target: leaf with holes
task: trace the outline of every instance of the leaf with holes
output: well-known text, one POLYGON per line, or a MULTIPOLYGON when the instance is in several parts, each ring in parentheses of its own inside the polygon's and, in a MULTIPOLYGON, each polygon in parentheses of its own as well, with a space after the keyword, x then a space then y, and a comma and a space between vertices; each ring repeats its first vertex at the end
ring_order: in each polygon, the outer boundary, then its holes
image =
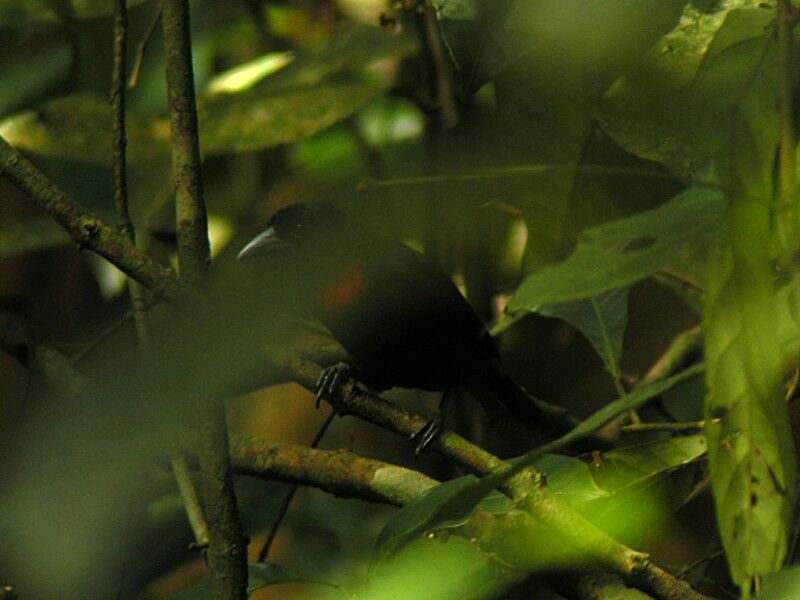
POLYGON ((566 260, 543 269, 527 277, 515 292, 509 303, 508 311, 536 311, 546 305, 580 300, 630 285, 665 267, 697 262, 697 256, 705 255, 718 235, 723 212, 722 193, 709 187, 692 187, 658 208, 587 230, 579 238, 575 251, 566 260))

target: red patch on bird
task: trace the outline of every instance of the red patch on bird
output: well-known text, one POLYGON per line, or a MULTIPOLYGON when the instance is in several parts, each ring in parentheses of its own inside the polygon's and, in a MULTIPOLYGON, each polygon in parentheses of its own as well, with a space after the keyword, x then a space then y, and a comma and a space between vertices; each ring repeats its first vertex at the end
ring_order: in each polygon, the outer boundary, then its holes
POLYGON ((350 308, 358 299, 363 288, 364 282, 364 272, 361 264, 352 264, 347 266, 338 279, 326 286, 323 290, 318 299, 318 303, 325 312, 331 313, 350 308))

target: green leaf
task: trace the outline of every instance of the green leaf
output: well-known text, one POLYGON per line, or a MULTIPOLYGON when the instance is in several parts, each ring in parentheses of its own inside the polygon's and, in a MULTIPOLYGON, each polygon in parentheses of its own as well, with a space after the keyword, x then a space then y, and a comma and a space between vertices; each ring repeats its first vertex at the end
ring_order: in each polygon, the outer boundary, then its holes
POLYGON ((69 244, 71 240, 67 233, 52 219, 43 217, 44 218, 32 218, 14 223, 0 228, 0 260, 23 254, 28 252, 56 246, 69 244))
POLYGON ((478 504, 492 489, 475 489, 475 483, 479 480, 473 475, 466 475, 435 486, 404 506, 389 520, 376 541, 375 557, 385 556, 393 553, 398 547, 433 525, 439 528, 458 526, 464 523, 478 504))
POLYGON ((458 535, 420 538, 405 546, 397 553, 374 565, 369 574, 369 580, 363 597, 372 600, 477 600, 497 597, 498 590, 508 585, 509 581, 520 577, 515 573, 501 570, 495 557, 485 552, 476 544, 458 535))
MULTIPOLYGON (((384 89, 382 83, 370 82, 332 84, 269 95, 252 92, 212 97, 198 103, 198 114, 203 154, 207 156, 272 147, 307 138, 350 116, 379 95, 384 89)), ((101 97, 86 95, 73 95, 48 102, 37 110, 24 112, 7 118, 0 122, 0 135, 17 148, 46 156, 68 157, 72 159, 104 164, 110 164, 110 105, 101 97)), ((170 130, 167 116, 128 114, 128 148, 130 161, 168 159, 170 130)))
POLYGON ((602 453, 598 460, 593 461, 592 473, 596 482, 604 489, 615 493, 665 475, 678 468, 692 463, 704 456, 707 448, 705 436, 701 434, 685 436, 677 436, 666 439, 602 453))
POLYGON ((561 0, 557 2, 542 0, 434 0, 446 43, 462 78, 462 86, 468 92, 473 92, 522 57, 548 58, 554 71, 569 69, 572 75, 589 79, 607 76, 641 54, 664 33, 674 27, 684 0, 609 0, 599 3, 588 0, 561 0))
POLYGON ((546 475, 548 490, 558 499, 572 505, 579 505, 608 496, 608 492, 598 487, 586 463, 576 458, 557 454, 548 454, 534 461, 533 466, 546 475))
MULTIPOLYGON (((273 563, 249 563, 248 568, 248 593, 270 585, 290 583, 304 583, 336 588, 345 597, 349 597, 341 587, 333 583, 286 569, 273 563)), ((181 591, 171 596, 171 600, 213 600, 213 596, 210 582, 207 578, 196 585, 181 591)))
POLYGON ((763 579, 760 592, 757 596, 758 600, 784 600, 796 597, 800 588, 800 566, 794 566, 790 567, 786 567, 777 572, 766 575, 763 579))
MULTIPOLYGON (((23 27, 38 23, 47 23, 61 20, 63 14, 67 14, 76 18, 93 18, 112 15, 113 5, 105 0, 4 0, 0 5, 0 27, 23 27)), ((132 8, 146 0, 127 0, 128 7, 132 8)))
POLYGON ((489 475, 478 479, 471 475, 458 478, 432 489, 417 500, 403 507, 382 533, 377 545, 392 551, 404 541, 426 530, 438 528, 440 524, 463 523, 469 516, 481 500, 487 497, 493 489, 509 478, 545 455, 586 437, 620 414, 635 408, 683 381, 701 372, 704 368, 704 364, 697 364, 669 378, 635 390, 630 394, 607 405, 579 424, 575 429, 555 440, 510 461, 512 469, 504 473, 489 475), (405 510, 405 515, 398 517, 405 510))
POLYGON ((793 445, 782 390, 782 362, 774 304, 775 300, 769 256, 769 209, 762 204, 739 198, 733 201, 729 221, 731 238, 720 250, 708 291, 705 327, 708 397, 706 403, 706 418, 718 420, 707 425, 710 470, 719 527, 733 579, 743 587, 749 587, 752 578, 780 569, 787 549, 787 533, 793 502, 795 470, 793 445))
POLYGON ((729 123, 741 86, 751 80, 752 63, 759 60, 766 29, 774 18, 774 10, 758 0, 728 0, 700 6, 697 2, 687 2, 678 25, 650 49, 639 66, 614 83, 598 107, 597 117, 602 128, 627 150, 643 158, 659 161, 687 179, 705 178, 710 172, 713 155, 724 145, 730 132, 729 123), (726 71, 725 79, 719 76, 726 71))
POLYGON ((544 306, 535 311, 542 315, 561 319, 581 331, 595 348, 606 366, 615 378, 619 377, 619 362, 622 353, 624 333, 627 325, 628 297, 629 288, 625 287, 598 295, 588 299, 544 306))
POLYGON ((523 310, 538 311, 542 306, 584 299, 632 284, 667 266, 692 261, 697 254, 704 254, 717 237, 723 208, 722 193, 707 187, 692 187, 658 208, 587 230, 580 236, 574 253, 564 261, 545 268, 527 277, 511 298, 508 309, 512 312, 523 310))

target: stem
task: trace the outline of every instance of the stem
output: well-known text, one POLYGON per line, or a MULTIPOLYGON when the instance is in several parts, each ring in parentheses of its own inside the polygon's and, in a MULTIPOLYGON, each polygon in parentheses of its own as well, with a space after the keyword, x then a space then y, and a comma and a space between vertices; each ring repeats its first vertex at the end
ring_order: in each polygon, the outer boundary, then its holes
MULTIPOLYGON (((299 485, 295 484, 288 491, 280 507, 274 523, 269 532, 262 548, 259 553, 258 558, 258 562, 265 562, 268 558, 270 549, 294 497, 298 489, 299 485)), ((332 422, 336 415, 336 412, 331 412, 328 416, 313 440, 310 447, 315 450, 322 440, 332 422)))
POLYGON ((43 209, 66 230, 80 249, 89 249, 108 260, 126 274, 151 290, 157 295, 173 303, 190 298, 190 294, 178 281, 170 270, 160 265, 139 251, 128 238, 72 200, 48 178, 0 136, 0 174, 6 177, 43 209))
POLYGON ((455 101, 455 97, 452 70, 434 8, 429 0, 422 0, 422 20, 426 43, 433 66, 436 88, 436 98, 439 108, 444 128, 448 129, 458 125, 459 119, 458 108, 455 101))
POLYGON ((128 83, 128 89, 133 89, 137 87, 145 53, 147 46, 155 32, 157 26, 161 17, 161 7, 160 3, 155 12, 146 32, 137 47, 134 63, 128 83))
MULTIPOLYGON (((196 289, 204 285, 210 260, 206 210, 203 195, 198 132, 190 37, 189 0, 162 0, 162 19, 172 142, 172 161, 176 200, 176 231, 178 243, 178 263, 181 280, 196 289)), ((213 594, 216 599, 247 600, 247 543, 239 518, 231 470, 227 428, 224 405, 221 400, 212 407, 198 431, 199 461, 209 538, 207 557, 213 594)))
MULTIPOLYGON (((131 221, 128 206, 126 160, 125 91, 128 22, 126 0, 115 0, 114 5, 115 16, 114 23, 113 62, 111 98, 113 118, 113 138, 112 142, 113 158, 114 195, 120 233, 128 238, 131 244, 135 246, 135 231, 131 221)), ((135 328, 140 349, 146 349, 149 345, 150 339, 145 310, 146 301, 145 290, 138 282, 128 278, 127 284, 132 305, 135 328)))
POLYGON ((170 453, 170 460, 175 478, 197 546, 203 548, 207 548, 209 543, 208 528, 200 501, 191 479, 188 464, 180 448, 176 442, 170 453))

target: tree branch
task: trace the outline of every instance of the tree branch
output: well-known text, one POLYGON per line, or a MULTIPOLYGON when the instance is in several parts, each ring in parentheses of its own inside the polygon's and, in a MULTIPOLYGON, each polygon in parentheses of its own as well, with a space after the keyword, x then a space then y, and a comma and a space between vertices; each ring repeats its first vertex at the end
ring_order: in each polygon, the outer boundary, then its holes
POLYGON ((153 291, 156 295, 172 302, 177 302, 189 298, 189 293, 177 280, 170 270, 160 265, 139 251, 127 237, 73 201, 30 162, 0 137, 0 174, 6 177, 58 222, 67 232, 80 249, 88 249, 105 258, 129 276, 153 291))
POLYGON ((346 450, 321 450, 297 445, 276 443, 254 438, 232 437, 230 450, 233 469, 238 473, 262 478, 315 487, 342 498, 353 498, 402 506, 439 483, 425 475, 410 469, 359 456, 346 450))
MULTIPOLYGON (((189 0, 163 0, 161 4, 167 85, 170 115, 173 176, 175 188, 176 230, 178 245, 178 263, 181 280, 196 289, 204 285, 210 260, 206 210, 203 193, 190 35, 189 0)), ((227 427, 223 400, 219 400, 206 417, 198 432, 201 449, 199 458, 209 542, 207 558, 214 597, 220 599, 247 600, 247 542, 239 518, 231 471, 227 427)))

